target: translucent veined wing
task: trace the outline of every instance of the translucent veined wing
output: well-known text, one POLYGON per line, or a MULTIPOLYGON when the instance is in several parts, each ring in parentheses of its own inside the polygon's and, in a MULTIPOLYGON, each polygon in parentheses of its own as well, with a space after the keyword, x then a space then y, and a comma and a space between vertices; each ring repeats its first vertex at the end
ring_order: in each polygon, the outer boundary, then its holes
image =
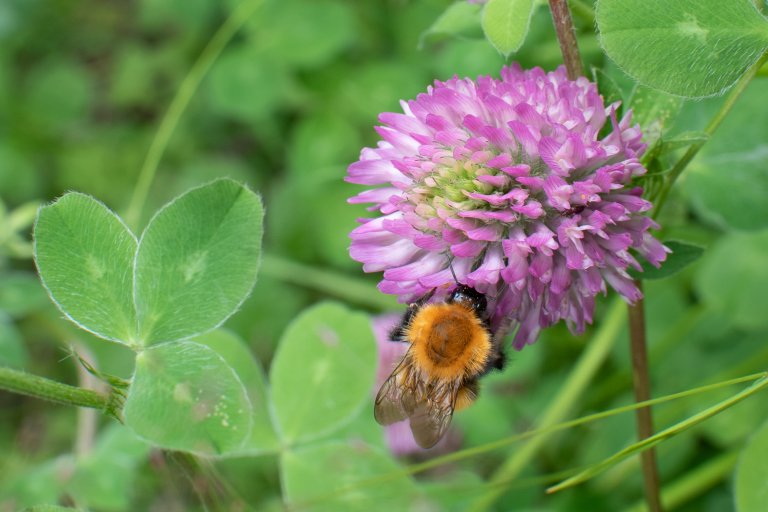
POLYGON ((415 372, 408 352, 402 360, 380 388, 375 401, 374 410, 374 417, 379 424, 386 426, 406 419, 413 409, 412 404, 416 401, 412 387, 415 372))
POLYGON ((389 425, 406 419, 410 419, 410 427, 417 444, 423 448, 429 448, 435 445, 444 435, 450 423, 456 403, 457 396, 462 385, 462 380, 431 380, 425 383, 423 374, 414 366, 411 358, 408 353, 381 387, 375 401, 374 414, 376 421, 382 425, 389 425))
POLYGON ((415 406, 409 416, 411 430, 418 445, 423 448, 431 448, 442 438, 450 424, 454 410, 458 393, 461 386, 461 379, 456 380, 443 380, 431 382, 426 385, 425 393, 416 401, 415 406))

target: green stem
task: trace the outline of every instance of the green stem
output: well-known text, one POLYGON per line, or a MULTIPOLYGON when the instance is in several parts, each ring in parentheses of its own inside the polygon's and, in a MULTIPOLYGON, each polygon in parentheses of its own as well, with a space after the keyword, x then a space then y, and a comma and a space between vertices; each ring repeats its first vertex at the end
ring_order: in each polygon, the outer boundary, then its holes
MULTIPOLYGON (((566 380, 560 387, 559 393, 549 405, 540 422, 540 428, 550 427, 561 421, 568 415, 599 369, 610 351, 625 319, 623 301, 615 297, 595 337, 584 352, 566 380)), ((470 509, 476 512, 487 510, 507 489, 501 482, 510 482, 529 464, 539 450, 552 436, 551 432, 537 437, 512 454, 492 476, 488 491, 473 503, 470 509)))
POLYGON ((0 366, 0 389, 62 404, 99 409, 106 412, 110 405, 109 397, 97 392, 64 384, 42 377, 0 366))
POLYGON ((451 453, 417 464, 412 465, 407 468, 407 474, 416 474, 446 464, 459 461, 501 449, 514 443, 538 436, 551 434, 632 411, 642 407, 661 404, 710 392, 725 387, 758 380, 767 376, 765 372, 761 372, 695 388, 642 402, 619 407, 549 426, 539 428, 493 442, 451 453))
MULTIPOLYGON (((768 61, 768 51, 759 60, 744 73, 736 84, 728 94, 723 104, 719 110, 704 129, 704 133, 711 137, 733 107, 738 99, 743 93, 760 68, 768 61)), ((705 141, 701 141, 691 145, 681 159, 677 161, 670 171, 663 187, 655 201, 655 206, 652 217, 657 218, 667 199, 670 191, 674 183, 690 163, 704 145, 705 141)))
POLYGON ((181 117, 198 88, 202 80, 226 45, 261 4, 262 0, 244 0, 235 9, 211 39, 184 79, 163 118, 153 139, 141 169, 139 176, 132 198, 125 216, 126 223, 133 228, 137 227, 150 188, 155 176, 160 160, 181 117))
MULTIPOLYGON (((697 467, 676 480, 662 490, 662 500, 665 506, 670 509, 677 508, 706 491, 730 475, 737 462, 739 455, 739 451, 734 449, 697 467)), ((643 512, 647 510, 644 503, 640 502, 629 508, 624 512, 643 512)))
POLYGON ((273 278, 320 291, 333 296, 378 310, 397 310, 398 305, 394 297, 381 294, 373 285, 357 278, 353 278, 343 274, 291 261, 278 256, 263 254, 260 274, 273 278))
POLYGON ((706 409, 652 436, 630 446, 622 450, 561 483, 547 489, 547 493, 553 493, 582 483, 631 456, 642 452, 666 440, 684 432, 733 406, 758 392, 768 388, 768 377, 763 377, 741 392, 706 409))
MULTIPOLYGON (((633 374, 633 384, 636 402, 643 402, 651 399, 644 308, 644 300, 640 299, 635 305, 628 307, 630 348, 633 374)), ((646 499, 650 512, 661 512, 662 508, 660 493, 660 479, 658 473, 655 450, 651 449, 642 453, 641 458, 646 499)), ((636 410, 636 419, 638 440, 642 440, 653 435, 653 422, 651 408, 645 407, 636 410)), ((635 284, 642 292, 642 282, 638 280, 635 284)))
MULTIPOLYGON (((551 434, 635 410, 642 407, 661 404, 710 392, 725 387, 758 380, 768 377, 765 371, 758 373, 702 386, 673 394, 596 413, 546 427, 528 431, 499 440, 430 459, 424 462, 411 465, 401 470, 386 473, 347 485, 328 493, 316 496, 306 502, 296 505, 297 509, 338 497, 346 493, 374 486, 406 476, 423 472, 447 464, 457 462, 495 451, 526 439, 551 434)), ((555 482, 568 475, 573 475, 576 471, 570 470, 563 472, 528 479, 527 482, 555 482)), ((493 484, 517 488, 524 487, 518 479, 493 484)))

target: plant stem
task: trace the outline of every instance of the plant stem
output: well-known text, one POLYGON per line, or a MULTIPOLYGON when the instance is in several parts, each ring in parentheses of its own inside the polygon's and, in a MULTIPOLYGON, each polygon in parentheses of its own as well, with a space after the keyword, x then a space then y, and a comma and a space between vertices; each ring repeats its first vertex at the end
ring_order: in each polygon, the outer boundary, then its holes
MULTIPOLYGON (((726 476, 730 475, 737 462, 739 455, 739 451, 735 450, 719 456, 697 467, 693 470, 685 474, 673 482, 662 491, 663 503, 671 509, 681 506, 723 480, 726 476)), ((624 512, 643 512, 648 509, 640 501, 624 512)))
POLYGON ((549 0, 549 3, 555 28, 569 79, 574 80, 584 74, 574 28, 569 8, 566 0, 549 0))
POLYGON ((279 256, 263 254, 260 274, 312 289, 378 310, 397 310, 398 305, 394 297, 381 294, 374 285, 357 278, 353 278, 341 273, 315 267, 295 262, 279 256))
MULTIPOLYGON (((540 422, 540 428, 550 427, 560 422, 569 414, 579 397, 583 393, 609 353, 625 319, 623 302, 615 297, 598 331, 561 387, 559 393, 549 405, 540 422)), ((551 438, 553 431, 533 439, 512 454, 492 476, 488 491, 472 504, 469 510, 477 512, 487 510, 506 490, 505 482, 511 482, 530 462, 538 451, 551 438)))
POLYGON ((164 116, 152 141, 141 169, 139 176, 130 204, 124 217, 128 225, 133 228, 137 227, 151 185, 154 179, 160 160, 181 117, 204 77, 229 41, 262 3, 262 0, 243 0, 233 11, 229 17, 210 40, 184 79, 164 116))
MULTIPOLYGON (((74 449, 74 452, 79 459, 85 457, 93 451, 98 428, 99 416, 96 411, 91 408, 80 408, 77 412, 77 425, 74 449)), ((105 387, 103 382, 99 380, 92 374, 88 370, 84 365, 77 365, 78 377, 78 384, 84 388, 94 388, 102 390, 105 387)), ((84 344, 78 343, 73 343, 72 351, 75 351, 75 345, 79 357, 94 360, 93 354, 84 344)))
MULTIPOLYGON (((649 377, 644 308, 644 300, 640 298, 634 306, 628 306, 630 347, 635 398, 636 402, 643 402, 651 399, 649 377)), ((641 454, 641 459, 646 499, 650 512, 662 512, 662 505, 660 495, 660 482, 656 460, 656 453, 654 449, 649 449, 641 454)), ((638 439, 642 440, 653 435, 653 424, 651 407, 644 407, 636 410, 636 416, 638 439)), ((642 293, 642 282, 638 280, 634 282, 642 293)))
POLYGON ((80 388, 64 384, 42 377, 0 366, 0 388, 5 390, 62 404, 99 409, 106 412, 110 404, 110 400, 108 396, 92 390, 80 388))
POLYGON ((712 406, 651 436, 620 451, 598 463, 590 466, 576 475, 558 484, 547 489, 547 493, 554 493, 573 486, 578 485, 592 478, 629 457, 642 452, 664 441, 680 434, 737 404, 749 397, 763 390, 768 388, 768 376, 759 379, 750 386, 735 395, 712 406))
MULTIPOLYGON (((406 476, 415 474, 447 464, 464 460, 497 450, 515 443, 534 437, 550 434, 638 409, 643 406, 659 404, 694 396, 725 387, 766 378, 768 373, 761 372, 695 388, 643 402, 620 407, 552 425, 545 428, 539 428, 492 442, 440 456, 394 471, 361 480, 315 497, 296 506, 300 508, 323 502, 350 492, 374 486, 406 476)), ((525 479, 529 482, 552 482, 558 480, 560 476, 573 474, 574 470, 525 479)), ((520 480, 516 480, 500 483, 511 488, 521 488, 520 480)), ((680 481, 672 483, 673 488, 680 481)))
MULTIPOLYGON (((650 399, 650 392, 645 329, 644 301, 640 299, 634 306, 629 306, 630 338, 635 395, 637 403, 650 399)), ((584 73, 571 17, 566 0, 549 0, 555 27, 569 78, 573 81, 584 73)), ((655 451, 650 450, 642 454, 642 461, 646 498, 651 512, 661 512, 660 490, 655 451)), ((650 407, 637 410, 638 437, 640 440, 653 435, 653 425, 650 407)), ((638 288, 642 289, 641 281, 635 281, 638 288)))
MULTIPOLYGON (((719 110, 704 129, 704 133, 709 136, 713 134, 731 110, 738 99, 743 93, 760 68, 768 61, 768 51, 759 60, 744 73, 736 84, 728 94, 723 104, 719 110)), ((652 218, 657 218, 667 199, 670 191, 674 183, 698 153, 706 141, 702 141, 691 145, 684 155, 677 161, 668 174, 666 181, 658 196, 655 200, 655 205, 652 218)))

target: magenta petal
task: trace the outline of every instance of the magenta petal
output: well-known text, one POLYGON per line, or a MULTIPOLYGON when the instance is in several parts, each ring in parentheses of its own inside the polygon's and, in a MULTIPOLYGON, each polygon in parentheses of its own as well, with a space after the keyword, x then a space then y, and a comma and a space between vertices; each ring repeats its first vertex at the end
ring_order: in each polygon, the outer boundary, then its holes
POLYGON ((436 236, 419 234, 414 237, 413 240, 414 245, 422 249, 430 251, 442 251, 448 246, 447 242, 436 236))
POLYGON ((379 121, 383 124, 389 125, 394 130, 402 133, 413 134, 428 135, 429 131, 423 122, 412 116, 395 113, 386 112, 379 115, 379 121))
POLYGON ((551 284, 551 289, 554 294, 560 294, 566 291, 569 287, 571 283, 571 270, 563 263, 562 258, 558 258, 553 265, 553 268, 551 284))
POLYGON ((475 220, 463 218, 450 217, 446 219, 446 223, 453 228, 459 230, 464 231, 468 231, 477 228, 478 224, 475 220))
POLYGON ((539 317, 540 305, 537 304, 526 311, 519 328, 513 340, 513 348, 520 350, 525 346, 534 343, 540 331, 539 317))
POLYGON ((350 256, 354 259, 364 263, 364 270, 367 272, 375 272, 387 269, 391 265, 403 265, 413 260, 420 251, 410 240, 398 240, 388 245, 381 245, 369 243, 357 243, 353 242, 350 248, 350 256))
POLYGON ((482 175, 477 178, 480 182, 488 184, 498 188, 506 187, 510 181, 508 177, 504 175, 482 175))
POLYGON ((611 287, 612 287, 630 303, 634 303, 642 297, 642 294, 636 286, 631 278, 625 275, 621 275, 610 268, 602 271, 602 275, 611 287))
POLYGON ((486 202, 490 204, 495 206, 502 205, 507 203, 507 199, 500 195, 494 195, 475 193, 467 193, 467 196, 471 198, 486 202))
POLYGON ((479 267, 466 276, 466 282, 478 290, 479 285, 484 284, 494 285, 499 281, 500 272, 504 267, 503 253, 500 244, 496 244, 486 251, 483 261, 479 267))
POLYGON ((486 162, 486 166, 488 167, 500 169, 508 166, 512 161, 511 156, 507 153, 502 153, 486 162))
POLYGON ((390 269, 384 271, 384 278, 393 281, 404 281, 417 280, 425 275, 433 273, 447 266, 447 260, 443 257, 436 253, 429 253, 424 257, 414 262, 390 269))
POLYGON ((511 207, 512 210, 521 214, 531 219, 537 219, 545 214, 545 212, 541 204, 537 201, 530 201, 523 205, 515 206, 511 207))
POLYGON ((551 206, 559 210, 565 210, 570 208, 570 197, 573 192, 573 187, 560 177, 555 175, 551 175, 544 181, 544 191, 551 206))
POLYGON ((505 281, 513 283, 524 279, 528 273, 528 256, 532 250, 525 245, 505 240, 502 243, 503 252, 507 259, 507 266, 501 270, 502 277, 505 281))
POLYGON ((349 166, 347 181, 354 183, 366 185, 377 185, 395 181, 402 181, 406 179, 391 163, 383 160, 362 160, 349 166))
POLYGON ((517 142, 521 144, 526 154, 531 158, 539 156, 538 143, 538 139, 530 128, 524 124, 518 121, 510 121, 508 125, 517 142))
POLYGON ((537 252, 533 256, 528 270, 530 274, 542 282, 547 283, 551 280, 552 274, 552 257, 541 252, 537 252))
POLYGON ((550 252, 560 247, 554 238, 554 233, 550 229, 540 223, 537 227, 535 232, 527 237, 526 241, 530 246, 530 247, 539 249, 545 252, 550 252))
POLYGON ((479 241, 472 240, 468 240, 461 243, 455 244, 451 246, 451 251, 456 257, 465 258, 473 258, 479 255, 485 247, 485 244, 479 241))
POLYGON ((670 249, 662 244, 657 240, 647 233, 644 233, 642 245, 638 248, 639 252, 652 264, 657 267, 665 260, 666 260, 667 254, 672 252, 670 249))
POLYGON ((371 203, 384 203, 388 201, 390 197, 398 194, 398 189, 391 187, 386 187, 384 188, 367 190, 347 200, 350 204, 371 203))
POLYGON ((535 192, 543 189, 544 183, 544 179, 534 176, 524 176, 516 178, 517 182, 535 192))
MULTIPOLYGON (((530 166, 523 164, 519 164, 517 165, 502 167, 501 169, 503 172, 514 178, 528 177, 530 173, 530 166)), ((524 183, 518 179, 519 183, 524 183)))

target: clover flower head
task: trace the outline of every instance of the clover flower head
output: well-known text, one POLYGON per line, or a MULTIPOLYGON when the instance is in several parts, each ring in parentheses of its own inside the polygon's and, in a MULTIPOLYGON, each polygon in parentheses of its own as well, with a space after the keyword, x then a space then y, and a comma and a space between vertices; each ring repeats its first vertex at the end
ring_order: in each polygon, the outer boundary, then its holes
POLYGON ((573 332, 581 332, 592 320, 596 295, 612 287, 631 304, 642 296, 627 272, 628 267, 642 270, 631 249, 657 267, 666 257, 667 249, 648 232, 657 225, 644 214, 653 206, 641 196, 642 188, 631 186, 631 179, 647 172, 638 160, 645 149, 640 128, 631 122, 631 112, 617 120, 618 102, 606 107, 594 84, 583 77, 570 81, 563 66, 552 72, 511 66, 501 69, 501 80, 484 75, 476 80, 455 78, 438 82, 414 100, 401 102, 403 113, 382 113, 376 130, 382 139, 375 148, 364 148, 358 161, 349 166, 347 181, 373 187, 348 200, 352 203, 372 203, 376 217, 360 219, 361 225, 352 231, 350 254, 369 272, 384 272, 378 289, 397 296, 401 302, 411 302, 436 288, 435 301, 445 297, 458 281, 487 295, 493 330, 508 324, 516 329, 513 345, 518 349, 535 341, 541 329, 564 319, 573 332))

